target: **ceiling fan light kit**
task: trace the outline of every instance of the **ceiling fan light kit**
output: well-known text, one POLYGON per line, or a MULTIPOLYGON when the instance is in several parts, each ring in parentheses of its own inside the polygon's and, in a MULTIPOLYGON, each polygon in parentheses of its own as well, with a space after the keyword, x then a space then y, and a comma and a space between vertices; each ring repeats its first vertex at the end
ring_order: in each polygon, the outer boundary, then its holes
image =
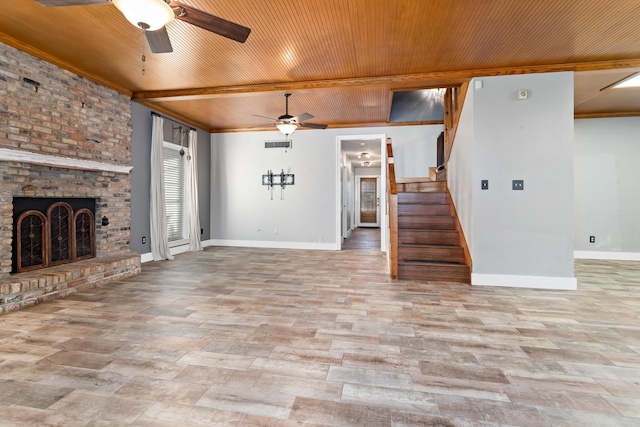
POLYGON ((287 136, 291 134, 297 129, 298 125, 294 123, 279 123, 275 126, 286 136, 287 136))
POLYGON ((121 11, 127 20, 135 26, 143 29, 147 31, 157 31, 173 21, 175 14, 171 7, 162 0, 112 0, 113 4, 121 11))

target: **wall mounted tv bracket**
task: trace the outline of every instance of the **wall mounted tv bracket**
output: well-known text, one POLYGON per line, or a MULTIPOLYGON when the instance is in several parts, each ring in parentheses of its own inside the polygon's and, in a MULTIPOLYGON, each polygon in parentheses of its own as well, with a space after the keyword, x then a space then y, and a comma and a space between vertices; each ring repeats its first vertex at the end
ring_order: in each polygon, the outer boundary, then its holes
POLYGON ((271 193, 271 200, 273 200, 273 189, 276 185, 281 187, 281 200, 283 200, 284 188, 288 185, 295 185, 295 174, 285 174, 283 169, 280 174, 274 174, 272 170, 268 170, 267 174, 262 174, 262 184, 267 186, 271 193))

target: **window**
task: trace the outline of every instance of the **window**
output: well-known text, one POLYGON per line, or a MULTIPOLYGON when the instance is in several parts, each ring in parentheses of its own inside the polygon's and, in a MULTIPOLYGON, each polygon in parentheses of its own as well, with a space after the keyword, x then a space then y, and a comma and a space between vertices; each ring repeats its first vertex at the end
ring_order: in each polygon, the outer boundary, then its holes
POLYGON ((168 239, 169 243, 182 243, 183 240, 188 239, 186 227, 185 201, 186 187, 187 155, 180 155, 180 146, 172 143, 164 142, 163 154, 164 154, 165 199, 167 223, 168 239))

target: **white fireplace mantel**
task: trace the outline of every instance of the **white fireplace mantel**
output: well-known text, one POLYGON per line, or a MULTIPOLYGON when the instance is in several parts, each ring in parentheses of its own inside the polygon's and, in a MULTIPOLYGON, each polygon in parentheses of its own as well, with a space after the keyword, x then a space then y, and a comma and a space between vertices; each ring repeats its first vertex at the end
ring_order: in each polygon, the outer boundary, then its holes
POLYGON ((133 167, 80 159, 50 155, 20 150, 16 150, 4 148, 0 148, 0 161, 12 161, 72 169, 96 171, 103 171, 126 174, 130 173, 133 167))

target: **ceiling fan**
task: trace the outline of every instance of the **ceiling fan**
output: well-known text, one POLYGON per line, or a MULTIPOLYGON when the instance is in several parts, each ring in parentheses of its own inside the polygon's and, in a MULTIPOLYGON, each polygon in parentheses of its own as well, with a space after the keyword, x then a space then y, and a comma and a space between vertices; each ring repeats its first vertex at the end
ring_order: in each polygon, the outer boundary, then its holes
POLYGON ((239 42, 244 43, 250 34, 251 29, 213 15, 180 2, 160 0, 34 0, 45 7, 68 6, 76 6, 113 3, 133 25, 143 30, 153 53, 167 53, 173 51, 166 27, 174 18, 188 23, 239 42))
POLYGON ((288 101, 291 94, 289 93, 284 93, 286 105, 285 114, 280 116, 276 119, 260 115, 252 115, 255 117, 259 117, 271 120, 275 122, 273 125, 264 125, 253 127, 256 128, 261 128, 274 126, 278 128, 283 134, 287 136, 294 132, 299 127, 304 127, 316 129, 327 129, 327 124, 307 123, 303 121, 311 119, 315 116, 308 113, 304 113, 297 116, 291 116, 288 112, 288 101))

